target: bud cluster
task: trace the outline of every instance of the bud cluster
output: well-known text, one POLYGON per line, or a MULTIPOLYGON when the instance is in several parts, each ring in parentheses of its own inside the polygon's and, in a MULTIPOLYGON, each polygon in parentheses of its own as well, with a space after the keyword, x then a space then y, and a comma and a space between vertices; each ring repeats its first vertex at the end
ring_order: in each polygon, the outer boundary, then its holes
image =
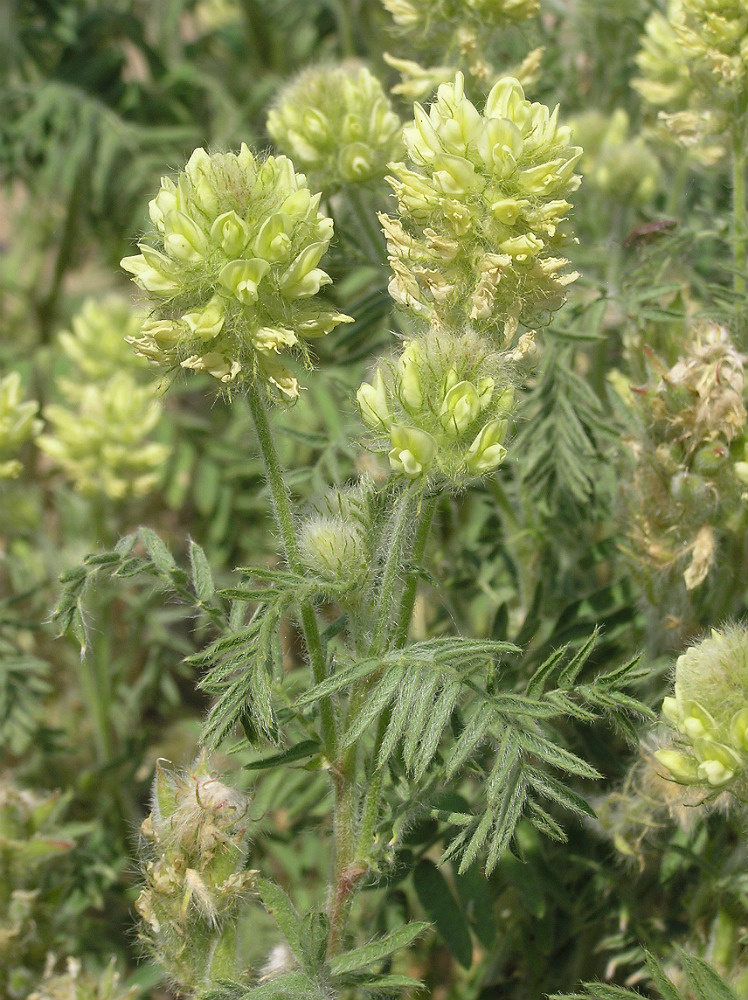
POLYGON ((505 440, 514 399, 514 384, 519 376, 514 355, 496 353, 473 331, 455 335, 433 328, 424 337, 407 341, 397 362, 379 364, 371 383, 363 383, 356 394, 363 421, 376 436, 373 446, 378 450, 386 450, 392 470, 413 479, 438 473, 452 482, 463 483, 467 477, 484 475, 499 467, 506 455, 505 440))
POLYGON ((388 162, 400 155, 401 124, 379 82, 364 66, 339 65, 314 67, 306 70, 281 92, 267 118, 267 131, 279 149, 291 156, 295 164, 307 173, 311 183, 325 191, 331 191, 343 185, 378 181, 384 178, 388 162))
POLYGON ((593 187, 609 198, 621 203, 643 205, 651 201, 659 189, 661 171, 658 159, 649 149, 642 135, 631 136, 629 117, 624 109, 618 108, 609 116, 594 110, 582 114, 571 123, 575 137, 585 151, 581 163, 584 172, 585 185, 593 187))
POLYGON ((22 464, 16 456, 25 443, 35 438, 40 434, 43 424, 37 417, 39 406, 36 401, 23 401, 20 373, 12 372, 0 380, 0 480, 15 478, 21 473, 22 464))
POLYGON ((189 773, 181 774, 158 767, 154 784, 151 813, 141 824, 141 856, 146 885, 137 899, 136 909, 141 918, 140 936, 153 956, 189 996, 219 979, 237 979, 244 973, 236 950, 236 920, 243 906, 252 898, 256 872, 246 869, 248 799, 243 794, 221 783, 210 769, 203 754, 189 773))
POLYGON ((745 357, 733 347, 726 328, 709 323, 688 346, 685 354, 671 369, 660 368, 658 381, 636 389, 630 394, 641 421, 641 433, 628 439, 635 462, 629 509, 630 536, 639 562, 655 570, 676 569, 682 571, 687 590, 702 584, 715 560, 718 533, 728 530, 743 510, 742 483, 748 483, 748 465, 743 461, 745 450, 746 412, 743 402, 745 357))
POLYGON ((373 555, 369 539, 371 520, 369 505, 373 483, 365 477, 359 484, 346 488, 334 488, 314 504, 315 510, 301 522, 299 533, 299 554, 302 562, 309 571, 347 591, 357 591, 362 587, 373 555))
POLYGON ((435 324, 451 330, 469 323, 483 332, 502 332, 506 344, 514 334, 519 320, 527 322, 563 304, 565 287, 578 276, 574 273, 561 274, 568 262, 560 253, 564 240, 559 226, 572 205, 565 199, 581 182, 573 170, 582 150, 570 144, 571 130, 558 124, 558 111, 526 100, 520 83, 512 78, 503 78, 491 90, 482 115, 465 96, 463 74, 458 74, 454 83, 442 85, 428 113, 416 103, 414 123, 404 129, 404 139, 411 165, 392 163, 394 177, 388 178, 397 196, 400 219, 380 214, 393 274, 388 290, 397 302, 435 324))
POLYGON ((657 751, 655 756, 676 781, 712 789, 728 787, 743 798, 748 787, 746 776, 748 769, 748 630, 743 626, 735 625, 712 631, 710 637, 693 646, 678 658, 675 669, 674 695, 663 700, 662 715, 680 735, 674 747, 657 751))
POLYGON ((203 149, 195 150, 175 183, 164 177, 156 198, 150 202, 150 217, 157 232, 152 243, 139 243, 140 254, 123 259, 122 266, 133 274, 135 282, 157 300, 157 308, 131 342, 140 354, 169 369, 179 366, 209 373, 221 382, 246 383, 257 379, 291 399, 299 394, 298 380, 277 357, 284 350, 296 347, 307 360, 306 340, 325 335, 341 322, 352 322, 351 318, 316 301, 314 297, 331 279, 318 265, 333 235, 333 221, 318 212, 320 196, 311 194, 303 174, 297 174, 287 156, 256 158, 244 144, 239 154, 209 154, 203 149))
POLYGON ((76 378, 59 378, 57 384, 67 403, 47 405, 43 414, 52 426, 52 432, 39 437, 39 446, 65 471, 78 491, 87 495, 102 495, 114 500, 143 496, 154 489, 168 454, 167 446, 146 440, 161 419, 162 410, 153 381, 138 381, 137 363, 124 339, 138 329, 142 319, 120 299, 108 298, 97 302, 88 300, 71 324, 72 330, 60 334, 60 344, 68 358, 77 364, 76 378))

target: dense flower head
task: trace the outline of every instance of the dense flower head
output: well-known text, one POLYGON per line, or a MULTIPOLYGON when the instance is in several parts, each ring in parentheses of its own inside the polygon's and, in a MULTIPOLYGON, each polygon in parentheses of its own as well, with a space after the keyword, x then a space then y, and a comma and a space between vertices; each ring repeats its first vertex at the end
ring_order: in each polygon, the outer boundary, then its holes
POLYGON ((127 340, 138 336, 144 317, 140 311, 136 311, 128 301, 118 296, 111 295, 100 298, 88 298, 71 320, 70 329, 59 333, 59 343, 64 353, 76 366, 81 377, 79 382, 91 379, 106 380, 119 371, 144 367, 146 363, 144 359, 133 352, 127 340))
POLYGON ((168 453, 168 447, 147 439, 160 420, 162 408, 151 386, 138 384, 130 372, 125 370, 117 373, 104 382, 91 382, 78 386, 68 405, 51 404, 44 409, 44 416, 51 425, 51 432, 39 437, 39 445, 65 472, 72 481, 76 490, 85 495, 103 495, 114 501, 142 496, 154 489, 168 453))
MULTIPOLYGON (((744 107, 748 92, 748 3, 744 0, 670 0, 666 15, 654 12, 647 21, 641 49, 636 60, 643 75, 632 83, 647 102, 670 113, 659 116, 675 140, 686 147, 705 142, 707 137, 722 132, 729 127, 736 107, 744 107)), ((707 153, 707 160, 714 160, 718 146, 707 153)))
POLYGON ((457 334, 432 328, 426 335, 406 342, 397 362, 379 364, 371 383, 362 383, 356 395, 362 419, 375 436, 373 448, 387 452, 392 471, 414 479, 424 476, 437 476, 457 483, 494 471, 506 457, 505 441, 514 400, 514 384, 517 380, 522 351, 500 354, 473 331, 457 334))
POLYGON ((573 120, 572 125, 575 137, 584 148, 581 166, 584 172, 585 184, 597 189, 608 197, 622 203, 643 205, 650 201, 658 190, 661 172, 658 159, 648 148, 642 135, 631 135, 629 118, 624 108, 618 108, 609 116, 592 109, 573 120))
POLYGON ((505 344, 513 337, 519 321, 535 322, 564 303, 565 287, 578 276, 574 273, 562 273, 568 261, 559 254, 564 241, 560 225, 572 205, 565 199, 581 183, 573 168, 583 151, 572 145, 570 128, 558 125, 558 111, 525 99, 521 85, 513 78, 502 78, 491 90, 482 114, 465 96, 463 75, 458 74, 454 83, 441 85, 429 112, 416 103, 414 122, 403 131, 410 164, 393 163, 391 183, 397 197, 400 219, 381 215, 393 274, 389 288, 394 300, 433 323, 454 329, 468 322, 481 331, 503 334, 505 344))
POLYGON ((188 994, 220 977, 233 978, 242 971, 237 968, 235 920, 241 907, 252 897, 257 872, 245 869, 248 846, 248 797, 220 781, 203 755, 186 775, 158 767, 153 790, 152 811, 141 824, 141 852, 146 883, 135 905, 141 920, 141 938, 152 953, 188 994))
POLYGON ((389 11, 397 25, 410 31, 428 32, 435 25, 449 25, 471 23, 484 30, 489 27, 497 26, 502 27, 529 19, 537 14, 540 0, 382 0, 384 6, 389 11))
POLYGON ((39 435, 43 425, 37 416, 39 405, 36 401, 24 400, 20 374, 16 372, 12 372, 0 380, 0 480, 15 478, 21 473, 22 465, 17 455, 24 444, 39 435))
POLYGON ((629 491, 629 530, 637 561, 656 570, 675 568, 682 573, 688 590, 702 584, 716 559, 718 534, 728 531, 744 506, 744 485, 748 483, 748 465, 745 461, 746 412, 743 401, 746 357, 736 350, 725 327, 712 323, 700 330, 676 364, 669 368, 656 362, 655 378, 648 384, 634 388, 629 397, 640 422, 640 432, 627 439, 635 464, 629 491))
POLYGON ((296 348, 307 359, 306 340, 322 336, 351 318, 318 302, 314 297, 331 279, 318 265, 333 236, 333 221, 317 211, 321 195, 311 193, 303 174, 297 174, 287 156, 256 158, 244 144, 239 153, 209 154, 202 148, 194 151, 176 183, 163 177, 160 190, 150 204, 150 216, 157 233, 152 243, 139 243, 140 254, 123 259, 122 265, 159 304, 131 342, 139 353, 166 368, 180 366, 210 373, 221 382, 246 383, 257 378, 289 399, 298 396, 299 382, 278 356, 283 350, 296 348))
POLYGON ((345 185, 384 179, 388 162, 400 154, 401 121, 394 111, 378 80, 362 65, 316 66, 306 70, 281 92, 268 115, 267 131, 280 150, 292 157, 295 164, 306 172, 311 182, 325 191, 345 185))
POLYGON ((685 53, 680 43, 676 26, 682 19, 682 0, 670 0, 666 14, 655 10, 646 21, 644 34, 641 39, 641 48, 636 57, 636 64, 643 75, 633 81, 633 86, 648 103, 670 110, 679 110, 687 105, 694 88, 685 53))
POLYGON ((742 625, 730 625, 718 630, 714 628, 709 637, 691 647, 677 659, 673 696, 665 698, 662 708, 663 716, 678 733, 679 738, 673 747, 658 751, 655 755, 677 781, 687 784, 698 784, 711 789, 728 787, 743 797, 748 786, 748 629, 742 625))

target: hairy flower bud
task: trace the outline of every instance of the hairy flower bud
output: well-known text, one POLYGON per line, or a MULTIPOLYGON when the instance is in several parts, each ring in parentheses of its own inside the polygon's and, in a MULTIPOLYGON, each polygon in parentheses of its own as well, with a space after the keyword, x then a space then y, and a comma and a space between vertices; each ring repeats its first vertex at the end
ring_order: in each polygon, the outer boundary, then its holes
POLYGON ((387 451, 392 470, 413 479, 434 474, 459 483, 470 477, 489 473, 499 466, 507 454, 504 443, 513 406, 513 383, 519 380, 517 360, 495 351, 477 333, 452 334, 433 328, 425 336, 407 342, 397 361, 377 367, 371 383, 363 383, 357 394, 362 419, 375 436, 375 447, 387 451))
POLYGON ((20 373, 12 372, 0 380, 0 480, 14 478, 20 474, 22 467, 20 460, 16 457, 24 443, 38 437, 44 424, 37 417, 39 406, 36 401, 23 401, 20 373))
POLYGON ((308 363, 306 340, 325 335, 340 323, 353 319, 313 298, 331 279, 318 265, 332 238, 333 221, 317 211, 321 195, 313 195, 287 156, 256 158, 244 144, 238 154, 209 154, 203 149, 196 149, 175 184, 166 177, 149 210, 155 229, 154 244, 139 243, 140 255, 124 258, 121 265, 133 275, 135 282, 159 302, 137 336, 127 338, 139 354, 166 368, 182 367, 207 372, 222 383, 245 384, 256 379, 288 399, 298 396, 299 382, 278 356, 288 348, 296 349, 308 363))
POLYGON ((687 784, 698 784, 709 789, 728 788, 742 797, 748 785, 748 742, 745 737, 748 720, 748 628, 736 625, 713 631, 709 637, 691 647, 676 661, 674 695, 665 699, 662 709, 663 717, 681 736, 673 747, 658 751, 655 756, 676 781, 687 784))
POLYGON ((383 180, 388 162, 400 154, 401 124, 379 82, 365 67, 343 65, 314 67, 306 70, 281 92, 268 116, 267 131, 279 149, 292 157, 295 164, 305 171, 314 185, 324 190, 333 190, 345 184, 383 180))
POLYGON ((337 516, 317 516, 306 519, 301 525, 299 535, 299 555, 305 567, 322 578, 345 589, 351 589, 361 584, 367 570, 368 550, 360 523, 337 516))
POLYGON ((141 862, 146 884, 135 905, 141 920, 140 936, 152 954, 188 995, 193 995, 219 979, 239 978, 243 973, 236 955, 236 918, 252 896, 257 872, 246 870, 248 797, 219 781, 203 755, 186 775, 158 767, 153 789, 152 812, 141 824, 141 862))
POLYGON ((400 219, 380 214, 393 274, 389 288, 396 302, 448 330, 470 323, 477 329, 511 340, 519 319, 528 322, 539 314, 557 309, 564 302, 564 289, 578 275, 561 272, 568 262, 559 255, 564 242, 560 227, 571 205, 565 198, 579 186, 580 178, 572 172, 582 150, 570 144, 570 130, 558 124, 558 111, 526 100, 519 81, 504 77, 491 90, 482 115, 465 96, 463 74, 458 74, 454 83, 442 85, 428 113, 416 104, 413 123, 403 131, 410 164, 391 163, 394 176, 389 179, 397 197, 400 219))

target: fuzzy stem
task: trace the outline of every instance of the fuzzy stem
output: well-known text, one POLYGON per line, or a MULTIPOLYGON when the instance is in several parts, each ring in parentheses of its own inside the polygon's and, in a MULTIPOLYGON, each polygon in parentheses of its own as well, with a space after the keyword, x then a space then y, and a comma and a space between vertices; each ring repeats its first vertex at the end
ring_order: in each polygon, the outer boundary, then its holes
MULTIPOLYGON (((266 472, 266 477, 271 493, 276 523, 280 532, 286 560, 291 570, 302 575, 304 571, 300 561, 290 502, 283 477, 283 473, 270 429, 264 404, 257 383, 252 383, 247 397, 254 422, 266 472)), ((326 674, 325 658, 318 626, 314 610, 310 602, 306 601, 300 603, 300 615, 314 682, 318 684, 325 680, 326 674)), ((337 753, 337 739, 333 706, 329 697, 320 702, 321 720, 326 753, 329 760, 335 760, 337 753)))

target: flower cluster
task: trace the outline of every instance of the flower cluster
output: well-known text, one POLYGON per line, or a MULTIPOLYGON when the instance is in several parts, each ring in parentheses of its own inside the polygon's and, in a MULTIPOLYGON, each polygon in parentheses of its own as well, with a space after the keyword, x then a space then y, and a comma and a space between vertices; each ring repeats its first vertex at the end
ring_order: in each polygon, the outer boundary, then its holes
POLYGON ((389 179, 398 199, 400 219, 380 214, 393 274, 389 288, 394 300, 433 323, 452 330, 467 323, 487 333, 500 333, 507 344, 520 322, 537 321, 564 302, 565 287, 578 276, 574 273, 562 273, 568 262, 560 253, 564 240, 559 226, 572 205, 565 199, 581 182, 573 170, 582 150, 570 144, 570 129, 558 125, 558 111, 526 100, 521 85, 513 78, 503 78, 491 90, 482 115, 465 96, 463 75, 458 74, 454 83, 441 85, 429 113, 415 104, 415 121, 403 131, 410 164, 392 163, 393 177, 389 179))
POLYGON ((449 25, 469 23, 482 30, 495 26, 502 27, 529 19, 537 14, 540 0, 382 0, 384 6, 389 11, 397 25, 410 31, 428 32, 435 25, 449 25))
POLYGON ((39 407, 37 401, 23 401, 21 378, 17 372, 12 372, 0 380, 0 480, 14 478, 20 474, 22 467, 17 455, 23 444, 39 435, 43 426, 37 415, 39 407))
POLYGON ((711 323, 701 331, 680 360, 668 370, 661 366, 657 380, 632 392, 630 398, 641 420, 641 433, 628 439, 635 462, 630 498, 631 537, 639 563, 660 570, 675 568, 682 571, 687 590, 693 589, 705 579, 715 560, 717 532, 729 530, 733 521, 742 511, 743 484, 748 482, 748 464, 742 461, 745 449, 746 411, 743 404, 745 358, 733 347, 726 328, 711 323))
POLYGON ((710 637, 693 646, 677 659, 675 671, 674 695, 664 699, 662 710, 665 719, 677 730, 680 738, 675 746, 657 751, 654 756, 666 767, 675 780, 684 784, 698 784, 710 789, 727 787, 744 797, 748 767, 748 628, 736 625, 712 631, 710 637))
POLYGON ((203 755, 187 775, 158 768, 153 789, 152 811, 141 825, 141 853, 147 857, 143 865, 146 883, 137 900, 136 909, 141 918, 141 938, 158 962, 168 970, 182 990, 192 993, 219 979, 238 979, 242 973, 236 950, 236 917, 252 895, 257 872, 246 870, 248 798, 218 780, 203 755))
POLYGON ((482 338, 472 331, 456 335, 433 328, 423 337, 408 341, 396 363, 378 365, 371 383, 363 383, 356 394, 363 422, 376 434, 374 448, 387 451, 392 470, 413 479, 438 474, 458 484, 470 477, 487 474, 499 466, 506 456, 505 440, 514 397, 514 382, 519 378, 514 356, 494 352, 482 338))
POLYGON ((56 973, 51 962, 45 972, 44 977, 35 990, 27 996, 27 1000, 132 1000, 139 992, 137 985, 124 990, 119 984, 119 976, 115 967, 116 960, 114 956, 101 974, 97 975, 83 971, 80 961, 69 957, 66 963, 66 972, 56 973))
POLYGON ((87 495, 103 495, 113 500, 142 496, 154 489, 159 477, 159 472, 168 454, 168 447, 146 439, 160 421, 162 409, 150 386, 138 386, 126 372, 120 372, 104 383, 93 382, 79 387, 72 407, 53 403, 45 408, 44 415, 51 425, 53 433, 41 435, 38 445, 64 469, 78 491, 87 495))
POLYGON ((299 394, 299 382, 278 356, 287 348, 298 348, 306 359, 309 355, 303 341, 325 335, 341 322, 352 322, 351 318, 316 301, 314 297, 331 279, 318 265, 333 235, 333 221, 318 212, 320 196, 311 194, 303 174, 297 174, 286 156, 257 159, 244 144, 239 154, 208 154, 203 148, 194 151, 176 184, 166 177, 150 207, 150 216, 157 232, 154 245, 139 243, 140 254, 123 259, 122 266, 133 274, 135 282, 155 298, 159 305, 132 342, 139 353, 167 368, 178 366, 208 372, 221 382, 245 383, 258 379, 291 399, 299 394))
MULTIPOLYGON (((748 5, 742 0, 670 0, 666 15, 654 12, 647 21, 642 47, 635 61, 644 75, 632 83, 647 102, 670 113, 660 115, 673 138, 685 147, 703 144, 707 136, 722 132, 729 127, 736 105, 744 107, 748 92, 748 5)), ((706 152, 707 160, 713 160, 717 153, 713 150, 706 152)))
POLYGON ((118 296, 108 296, 101 298, 88 298, 71 321, 71 329, 59 333, 59 342, 65 354, 76 366, 82 378, 78 381, 92 380, 104 381, 120 371, 142 369, 146 364, 145 360, 134 353, 127 340, 138 335, 144 317, 132 308, 130 303, 118 296))
POLYGON ((161 419, 162 407, 156 396, 156 385, 149 379, 137 379, 142 365, 126 344, 126 338, 139 328, 142 318, 120 299, 112 297, 98 301, 88 300, 71 323, 72 330, 61 333, 60 344, 65 355, 75 363, 75 377, 59 377, 56 383, 66 402, 47 405, 43 413, 52 430, 39 438, 39 446, 63 469, 79 492, 88 495, 103 495, 114 501, 145 495, 155 487, 168 453, 168 447, 147 439, 161 419))
POLYGON ((645 33, 641 40, 641 48, 636 57, 636 63, 643 76, 633 81, 633 86, 648 103, 673 111, 686 107, 694 88, 685 53, 680 43, 676 26, 682 19, 682 0, 670 0, 666 14, 654 10, 645 23, 645 33))
POLYGON ((607 197, 621 203, 642 205, 648 203, 658 191, 660 180, 660 167, 658 159, 648 148, 642 135, 631 136, 629 117, 624 109, 619 108, 609 116, 593 110, 581 115, 571 122, 575 137, 585 151, 580 165, 584 171, 585 183, 600 191, 607 197))
POLYGON ((378 80, 364 67, 342 65, 309 68, 281 92, 267 119, 267 131, 279 149, 289 155, 297 166, 305 171, 314 185, 325 191, 334 190, 342 185, 381 180, 385 175, 388 162, 400 155, 401 121, 395 113, 378 80))

